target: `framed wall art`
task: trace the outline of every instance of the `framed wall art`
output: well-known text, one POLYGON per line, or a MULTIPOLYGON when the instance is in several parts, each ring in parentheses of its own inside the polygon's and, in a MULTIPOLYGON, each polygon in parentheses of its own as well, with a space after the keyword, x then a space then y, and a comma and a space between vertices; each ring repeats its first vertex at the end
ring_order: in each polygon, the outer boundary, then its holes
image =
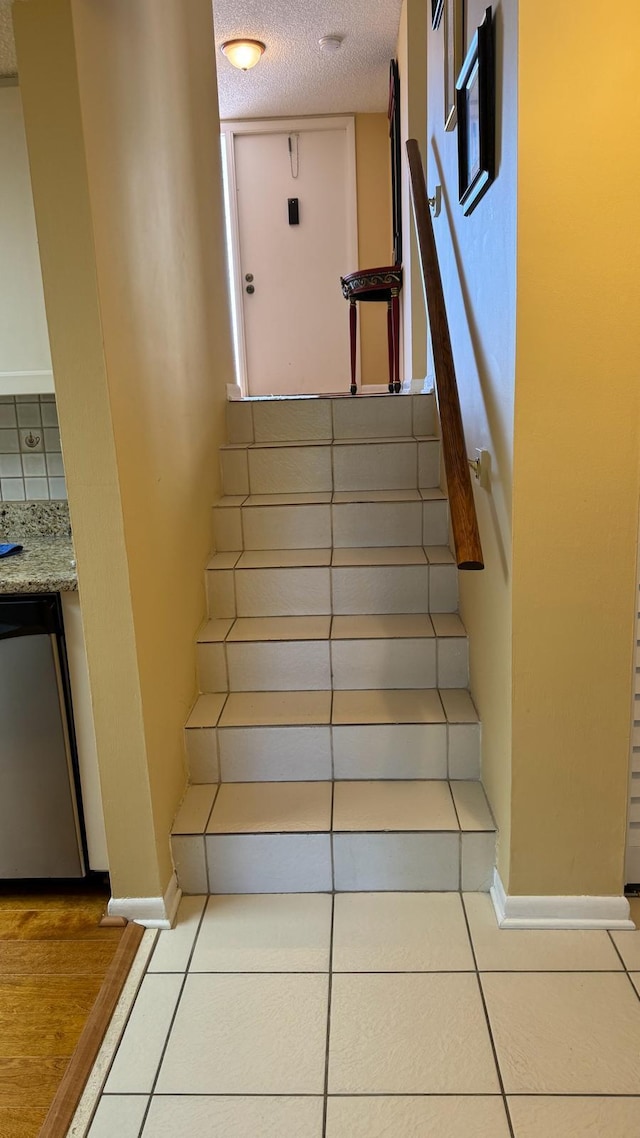
POLYGON ((477 205, 495 178, 495 82, 492 11, 487 7, 482 23, 476 30, 456 83, 456 103, 458 138, 459 199, 464 215, 469 215, 477 205))
POLYGON ((431 0, 431 9, 432 27, 435 31, 440 23, 443 12, 444 4, 444 0, 431 0))
POLYGON ((390 64, 388 112, 391 155, 393 244, 393 265, 400 265, 402 260, 402 147, 399 68, 397 60, 392 59, 390 64))
POLYGON ((456 79, 460 71, 463 53, 464 31, 464 0, 445 0, 444 7, 444 107, 445 131, 455 130, 457 120, 456 107, 456 79))

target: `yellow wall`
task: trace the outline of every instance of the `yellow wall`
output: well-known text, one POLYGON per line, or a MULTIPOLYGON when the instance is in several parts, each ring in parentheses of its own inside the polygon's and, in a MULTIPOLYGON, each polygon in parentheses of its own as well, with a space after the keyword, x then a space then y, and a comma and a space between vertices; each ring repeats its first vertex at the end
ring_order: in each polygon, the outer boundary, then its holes
MULTIPOLYGON (((371 268, 390 264, 392 256, 391 178, 389 124, 386 113, 374 114, 355 114, 356 144, 358 240, 359 268, 371 268)), ((363 383, 388 383, 387 314, 385 305, 358 305, 358 313, 361 331, 361 378, 363 383)))
POLYGON ((593 0, 581 4, 578 20, 572 5, 546 0, 520 0, 520 54, 518 214, 518 298, 513 557, 513 827, 511 893, 608 894, 621 892, 627 800, 638 495, 639 421, 638 340, 640 234, 637 193, 640 159, 630 131, 640 119, 640 94, 637 81, 637 46, 640 41, 640 6, 632 0, 623 3, 616 19, 603 26, 601 6, 593 0))
MULTIPOLYGON (((497 179, 470 218, 464 218, 457 201, 456 134, 443 131, 443 30, 429 33, 428 186, 443 185, 444 211, 435 224, 469 451, 481 446, 491 452, 491 488, 475 490, 486 563, 485 572, 461 577, 461 608, 470 636, 472 689, 483 721, 483 777, 500 829, 498 867, 509 894, 604 895, 622 892, 627 799, 640 444, 636 330, 640 299, 636 191, 639 161, 626 130, 640 115, 634 51, 640 35, 640 8, 626 3, 622 20, 603 31, 599 4, 584 3, 577 23, 573 9, 550 0, 520 0, 518 7, 505 1, 494 6, 497 58, 497 179), (572 108, 569 128, 560 109, 572 108)), ((467 45, 484 12, 484 0, 467 3, 467 45)))
POLYGON ((218 490, 217 448, 223 436, 225 384, 233 380, 227 309, 211 4, 206 0, 137 1, 33 0, 15 7, 17 43, 56 386, 86 635, 113 891, 115 896, 155 896, 164 892, 171 873, 168 833, 185 784, 182 728, 195 692, 194 634, 205 610, 203 569, 210 546, 210 506, 218 490))
POLYGON ((403 314, 403 375, 405 380, 424 381, 427 369, 427 326, 421 270, 413 222, 405 141, 411 138, 418 140, 423 165, 426 161, 427 115, 427 62, 425 48, 427 40, 427 12, 430 7, 421 0, 403 0, 397 46, 397 55, 400 83, 401 124, 403 265, 404 269, 404 284, 402 296, 403 314))
MULTIPOLYGON (((460 606, 470 637, 471 688, 482 719, 483 780, 499 827, 498 865, 504 883, 508 883, 511 809, 511 611, 512 607, 511 524, 513 481, 516 287, 516 242, 518 55, 517 6, 510 0, 495 3, 497 74, 497 121, 499 177, 470 217, 464 217, 458 201, 457 131, 444 131, 443 25, 428 34, 428 95, 427 184, 430 193, 440 183, 443 193, 442 213, 434 222, 469 456, 479 447, 491 452, 490 486, 484 491, 473 483, 486 568, 484 572, 460 574, 460 606)), ((467 42, 484 14, 484 0, 467 0, 467 42)))

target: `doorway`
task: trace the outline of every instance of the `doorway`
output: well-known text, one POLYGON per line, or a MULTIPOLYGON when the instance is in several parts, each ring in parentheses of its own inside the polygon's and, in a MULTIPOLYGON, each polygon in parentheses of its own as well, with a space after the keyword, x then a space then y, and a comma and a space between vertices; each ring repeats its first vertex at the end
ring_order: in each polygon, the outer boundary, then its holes
POLYGON ((357 209, 354 118, 345 116, 316 119, 258 121, 222 124, 228 236, 238 383, 244 396, 312 395, 349 390, 349 346, 347 313, 338 278, 358 265, 357 209))

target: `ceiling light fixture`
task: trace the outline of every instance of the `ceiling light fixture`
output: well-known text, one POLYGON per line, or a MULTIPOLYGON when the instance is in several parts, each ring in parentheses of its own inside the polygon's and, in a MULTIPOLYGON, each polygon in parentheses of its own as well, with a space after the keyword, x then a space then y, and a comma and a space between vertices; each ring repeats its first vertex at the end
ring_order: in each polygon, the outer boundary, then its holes
POLYGON ((327 35, 320 38, 319 45, 321 50, 330 53, 337 52, 341 48, 343 41, 343 37, 338 35, 327 35))
POLYGON ((232 65, 238 69, 246 71, 256 65, 267 48, 263 42, 251 39, 235 39, 227 41, 221 45, 221 50, 232 65))

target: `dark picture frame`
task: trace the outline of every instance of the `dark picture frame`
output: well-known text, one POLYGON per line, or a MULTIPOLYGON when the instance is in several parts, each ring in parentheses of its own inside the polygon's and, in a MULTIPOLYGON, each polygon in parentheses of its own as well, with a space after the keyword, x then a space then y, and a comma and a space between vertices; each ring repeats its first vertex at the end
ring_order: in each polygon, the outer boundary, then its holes
POLYGON ((464 46, 464 0, 445 0, 444 5, 444 123, 445 131, 451 131, 455 129, 457 123, 456 104, 456 83, 462 62, 464 46))
POLYGON ((483 21, 476 30, 456 83, 456 103, 458 138, 459 200, 466 217, 473 211, 495 178, 495 71, 492 11, 490 7, 485 10, 483 21))
POLYGON ((435 31, 439 26, 442 16, 444 8, 444 0, 431 0, 431 9, 432 27, 435 31))
POLYGON ((390 63, 388 112, 391 158, 392 190, 393 259, 394 266, 402 263, 402 186, 401 157, 402 153, 401 138, 400 75, 397 60, 392 59, 390 63))

